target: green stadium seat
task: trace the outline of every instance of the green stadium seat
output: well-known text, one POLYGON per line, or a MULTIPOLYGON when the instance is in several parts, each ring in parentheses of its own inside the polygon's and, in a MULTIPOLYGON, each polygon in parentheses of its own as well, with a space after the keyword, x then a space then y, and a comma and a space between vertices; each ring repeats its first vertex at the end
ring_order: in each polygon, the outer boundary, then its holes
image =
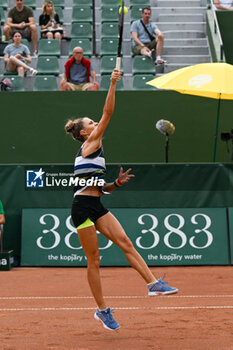
MULTIPOLYGON (((21 76, 15 75, 4 74, 4 78, 6 78, 10 79, 13 85, 13 91, 25 91, 24 86, 24 80, 21 76)), ((8 71, 7 73, 9 73, 8 71)))
POLYGON ((40 41, 39 39, 38 52, 38 56, 55 56, 60 57, 61 53, 59 42, 57 39, 41 39, 40 41))
POLYGON ((111 23, 120 21, 119 20, 119 6, 106 6, 106 5, 102 7, 102 11, 101 22, 109 22, 111 23))
POLYGON ((135 5, 140 5, 144 7, 150 7, 150 0, 130 0, 130 8, 135 5))
POLYGON ((92 10, 90 6, 86 6, 80 5, 81 6, 74 5, 72 11, 72 23, 75 22, 87 22, 92 23, 92 10))
POLYGON ((113 6, 119 3, 115 0, 101 0, 101 5, 102 7, 106 5, 109 6, 113 6))
POLYGON ((61 7, 63 10, 65 6, 65 0, 53 0, 52 3, 53 1, 54 8, 57 7, 61 7))
POLYGON ((73 24, 72 22, 71 33, 71 38, 87 38, 91 39, 92 37, 92 25, 89 23, 82 23, 74 22, 73 24))
MULTIPOLYGON (((108 90, 110 85, 110 83, 111 75, 102 75, 101 79, 100 90, 108 90)), ((116 89, 117 90, 124 90, 124 88, 123 77, 121 80, 117 82, 116 89)))
POLYGON ((5 16, 3 7, 0 7, 0 21, 2 26, 6 25, 5 24, 5 16))
POLYGON ((78 47, 76 46, 82 47, 84 53, 84 57, 91 57, 92 53, 91 41, 88 39, 81 39, 75 38, 71 40, 69 51, 69 56, 72 56, 73 51, 74 47, 78 47))
POLYGON ((73 6, 80 5, 88 5, 92 7, 92 0, 73 0, 73 6))
POLYGON ((148 85, 145 83, 155 78, 155 75, 150 74, 146 75, 139 74, 141 75, 134 75, 133 80, 133 90, 153 90, 156 88, 152 87, 154 86, 148 85))
POLYGON ((18 75, 17 71, 10 72, 6 71, 4 71, 3 75, 5 76, 3 77, 8 76, 17 76, 18 75))
POLYGON ((33 9, 34 11, 36 8, 36 0, 24 0, 24 5, 29 7, 33 9))
POLYGON ((101 28, 101 38, 106 37, 118 37, 119 30, 118 25, 118 23, 113 23, 103 22, 101 28))
POLYGON ((64 22, 64 16, 63 12, 62 7, 54 7, 55 13, 57 13, 58 17, 59 15, 60 24, 63 24, 64 22))
MULTIPOLYGON (((114 56, 103 56, 101 59, 101 64, 100 71, 101 75, 111 74, 113 70, 116 66, 116 55, 114 56)), ((120 69, 123 75, 123 65, 121 60, 121 69, 120 69)))
POLYGON ((57 91, 58 89, 56 78, 55 76, 36 76, 34 82, 33 92, 34 91, 57 91))
POLYGON ((100 54, 101 56, 106 55, 116 55, 117 53, 118 42, 118 38, 102 38, 101 41, 101 47, 100 54))
POLYGON ((133 58, 133 64, 132 71, 133 75, 138 74, 155 74, 155 66, 154 62, 148 57, 139 55, 133 58))
POLYGON ((9 9, 8 8, 8 1, 6 0, 0 0, 0 7, 1 7, 5 10, 9 9))
POLYGON ((142 18, 142 10, 144 6, 142 5, 136 5, 132 7, 130 13, 130 21, 132 22, 134 21, 142 18))
POLYGON ((37 70, 39 75, 59 75, 59 65, 58 58, 55 56, 39 56, 38 59, 37 66, 37 70))

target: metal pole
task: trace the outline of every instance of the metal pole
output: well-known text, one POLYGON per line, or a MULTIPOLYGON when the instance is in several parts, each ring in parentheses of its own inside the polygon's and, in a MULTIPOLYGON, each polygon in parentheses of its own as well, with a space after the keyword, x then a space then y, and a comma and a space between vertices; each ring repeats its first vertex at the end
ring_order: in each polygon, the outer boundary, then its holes
POLYGON ((214 140, 214 147, 213 158, 213 162, 215 162, 216 158, 217 143, 218 129, 219 125, 220 109, 221 98, 221 94, 220 92, 219 97, 217 111, 216 129, 215 131, 214 140))
POLYGON ((0 228, 0 251, 2 254, 3 250, 3 226, 1 223, 0 228))
POLYGON ((166 137, 165 148, 165 162, 168 163, 168 157, 169 143, 169 135, 170 134, 166 133, 166 137))
POLYGON ((92 0, 92 28, 93 37, 92 40, 92 46, 93 52, 92 50, 93 56, 96 56, 96 28, 95 11, 95 0, 92 0))

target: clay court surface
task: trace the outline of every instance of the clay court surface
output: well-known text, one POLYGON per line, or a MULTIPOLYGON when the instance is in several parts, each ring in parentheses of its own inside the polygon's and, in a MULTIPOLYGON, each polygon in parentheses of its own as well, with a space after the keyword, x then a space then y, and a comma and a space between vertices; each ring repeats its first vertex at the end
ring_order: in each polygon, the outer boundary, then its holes
POLYGON ((96 306, 88 287, 85 268, 15 268, 10 271, 0 272, 0 350, 7 350, 104 350, 200 350, 233 350, 233 267, 162 267, 152 268, 154 274, 158 277, 166 273, 166 280, 170 281, 170 285, 179 287, 179 293, 172 296, 148 297, 146 287, 140 276, 131 268, 101 268, 104 293, 109 306, 115 308, 115 317, 122 327, 117 332, 109 331, 103 328, 100 322, 95 321, 93 316, 96 306))

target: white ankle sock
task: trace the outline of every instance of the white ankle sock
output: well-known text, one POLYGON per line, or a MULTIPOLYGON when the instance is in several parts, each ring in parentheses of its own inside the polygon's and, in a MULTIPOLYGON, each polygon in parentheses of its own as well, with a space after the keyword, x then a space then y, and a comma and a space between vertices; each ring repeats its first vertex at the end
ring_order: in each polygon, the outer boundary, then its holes
POLYGON ((155 279, 153 282, 147 284, 147 286, 150 286, 158 282, 159 281, 155 279))

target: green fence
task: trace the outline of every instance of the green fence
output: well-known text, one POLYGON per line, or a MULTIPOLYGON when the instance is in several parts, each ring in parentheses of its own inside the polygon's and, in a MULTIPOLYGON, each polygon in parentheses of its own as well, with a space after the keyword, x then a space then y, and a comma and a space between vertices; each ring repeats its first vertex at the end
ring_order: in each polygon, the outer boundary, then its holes
MULTIPOLYGON (((217 110, 218 100, 187 95, 169 91, 117 91, 116 96, 116 108, 110 124, 105 133, 104 142, 106 161, 110 163, 131 162, 148 163, 165 162, 165 137, 155 127, 156 122, 161 119, 167 119, 174 123, 176 130, 170 139, 169 162, 175 163, 186 162, 213 162, 214 138, 216 128, 217 110)), ((10 93, 0 92, 0 98, 1 114, 0 118, 1 126, 0 149, 1 149, 0 164, 24 163, 66 163, 71 164, 80 145, 64 132, 64 125, 67 119, 71 117, 88 116, 98 121, 102 113, 106 92, 100 91, 98 92, 83 92, 79 94, 75 92, 20 92, 10 93)), ((216 162, 231 162, 231 152, 227 152, 226 142, 221 141, 220 132, 230 132, 232 125, 233 101, 222 99, 218 132, 216 162)))
POLYGON ((217 18, 223 42, 223 44, 226 60, 227 63, 233 64, 233 47, 232 42, 233 42, 232 38, 233 28, 233 15, 232 11, 218 11, 220 10, 216 11, 217 18))

